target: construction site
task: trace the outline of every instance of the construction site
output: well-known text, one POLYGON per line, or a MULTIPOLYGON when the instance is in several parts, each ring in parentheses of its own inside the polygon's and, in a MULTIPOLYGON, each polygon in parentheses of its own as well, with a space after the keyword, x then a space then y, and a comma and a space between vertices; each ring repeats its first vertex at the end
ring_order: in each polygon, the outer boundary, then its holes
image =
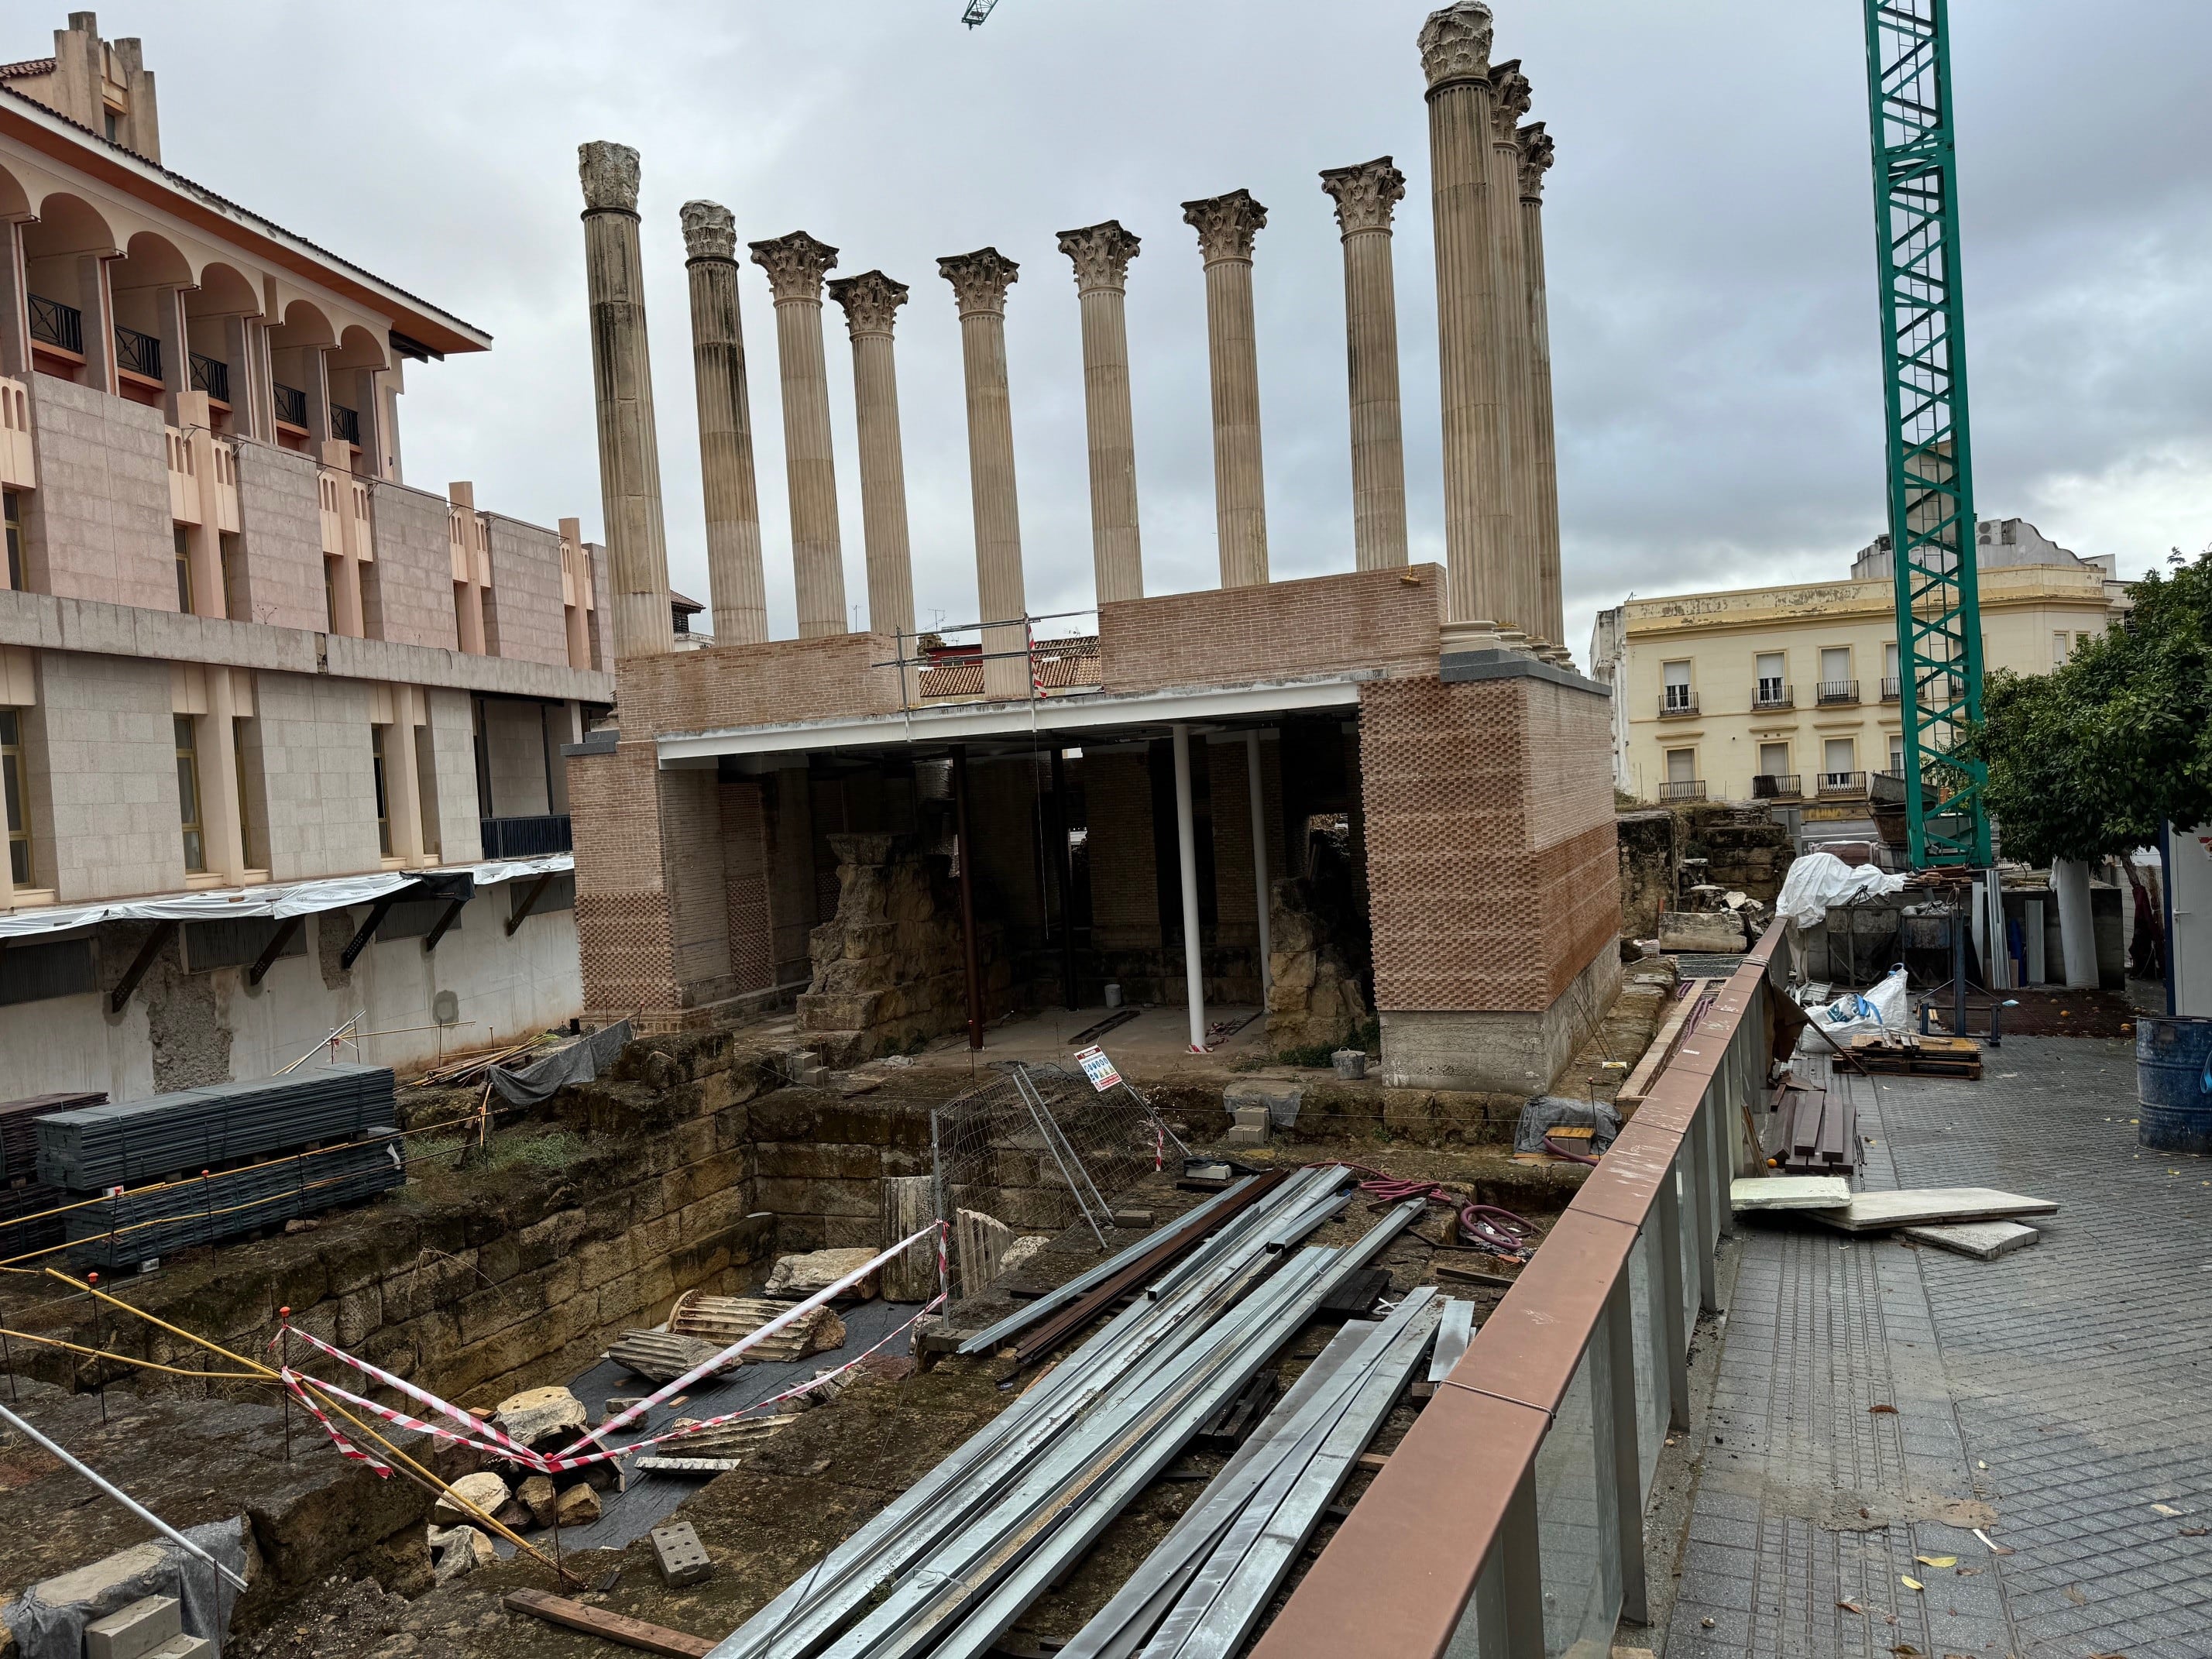
MULTIPOLYGON (((1148 592, 1137 501, 1125 286, 1139 239, 1115 219, 1059 234, 1079 301, 1095 609, 1033 613, 1025 593, 1004 307, 1020 264, 994 246, 939 260, 959 323, 979 613, 966 627, 918 626, 893 338, 908 286, 801 231, 748 242, 732 209, 693 198, 673 226, 640 219, 641 154, 586 142, 579 161, 613 707, 558 749, 572 842, 582 1015, 538 1036, 393 1068, 344 1025, 276 1074, 117 1100, 93 1089, 0 1103, 0 1659, 381 1659, 653 1653, 715 1659, 1765 1656, 2200 1656, 2212 1650, 2211 1464, 2191 1421, 2191 1342, 2140 1349, 2124 1332, 2203 1246, 2208 1146, 2194 1109, 2138 1103, 2135 1048, 2194 1039, 2086 980, 2035 993, 2003 944, 2023 903, 1967 770, 1922 772, 1980 714, 1962 364, 1940 386, 1947 303, 1926 285, 1954 231, 1942 0, 1868 7, 1880 211, 1922 216, 1883 258, 1923 263, 1887 334, 1893 494, 1911 766, 1895 815, 1909 869, 1794 847, 1763 808, 1626 811, 1613 789, 1616 696, 1568 654, 1543 220, 1554 144, 1505 13, 1455 0, 1403 44, 1427 154, 1313 167, 1341 240, 1355 535, 1335 574, 1270 575, 1252 274, 1266 209, 1244 189, 1178 204, 1203 263, 1218 585, 1148 592), (713 635, 675 633, 645 299, 682 233, 713 635), (1412 559, 1391 227, 1424 197, 1435 224, 1444 562, 1412 559), (799 636, 770 639, 754 418, 769 361, 742 337, 738 290, 771 290, 799 636), (854 631, 840 538, 823 299, 850 335, 869 622, 854 631), (1940 143, 1895 131, 1937 110, 1940 143)), ((2057 955, 2087 948, 2089 904, 2051 873, 2057 955)), ((2178 1046, 2142 1064, 2178 1079, 2202 1057, 2178 1046)), ((2165 1325, 2207 1334, 2202 1297, 2165 1325)))

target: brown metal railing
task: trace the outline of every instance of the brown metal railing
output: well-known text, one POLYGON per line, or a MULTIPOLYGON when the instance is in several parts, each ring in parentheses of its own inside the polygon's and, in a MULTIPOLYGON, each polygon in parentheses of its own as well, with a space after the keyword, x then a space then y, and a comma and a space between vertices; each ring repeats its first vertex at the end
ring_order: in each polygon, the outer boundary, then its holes
POLYGON ((1482 1659, 1541 1659, 1547 1654, 1607 1652, 1619 1620, 1648 1618, 1643 1531, 1661 1443, 1668 1431, 1688 1427, 1688 1343, 1698 1313, 1719 1311, 1714 1250, 1729 1224, 1729 1187, 1741 1153, 1744 1114, 1763 1085, 1771 1061, 1768 968, 1782 938, 1778 923, 1690 1028, 1641 1105, 1253 1651, 1253 1659, 1340 1659, 1346 1654, 1390 1654, 1394 1659, 1479 1652, 1482 1659))

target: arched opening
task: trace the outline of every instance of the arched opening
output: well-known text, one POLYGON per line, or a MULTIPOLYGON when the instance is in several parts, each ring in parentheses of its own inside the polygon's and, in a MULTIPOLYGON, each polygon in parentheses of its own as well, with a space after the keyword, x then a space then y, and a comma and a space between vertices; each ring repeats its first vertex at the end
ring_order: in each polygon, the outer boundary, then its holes
POLYGON ((124 397, 157 406, 165 405, 167 392, 183 389, 184 343, 179 292, 194 285, 190 263, 174 244, 155 232, 141 231, 131 236, 124 257, 111 263, 108 277, 114 314, 117 389, 124 397))
POLYGON ((389 366, 389 353, 373 332, 357 324, 345 328, 337 349, 326 355, 325 363, 331 404, 331 435, 353 445, 355 471, 378 474, 378 431, 381 410, 378 375, 389 366))
POLYGON ((73 194, 57 192, 46 197, 38 205, 39 218, 23 228, 23 244, 27 306, 34 368, 58 378, 105 386, 105 368, 113 348, 105 331, 108 325, 102 264, 118 252, 112 227, 91 204, 73 194))
POLYGON ((286 305, 281 323, 270 329, 269 337, 276 438, 284 447, 315 453, 328 432, 328 396, 324 354, 337 343, 337 335, 327 315, 310 301, 295 300, 286 305))
POLYGON ((188 353, 185 388, 207 393, 215 428, 226 432, 248 429, 241 411, 252 387, 246 320, 259 314, 261 303, 255 282, 232 264, 210 261, 199 273, 199 286, 184 296, 188 353))

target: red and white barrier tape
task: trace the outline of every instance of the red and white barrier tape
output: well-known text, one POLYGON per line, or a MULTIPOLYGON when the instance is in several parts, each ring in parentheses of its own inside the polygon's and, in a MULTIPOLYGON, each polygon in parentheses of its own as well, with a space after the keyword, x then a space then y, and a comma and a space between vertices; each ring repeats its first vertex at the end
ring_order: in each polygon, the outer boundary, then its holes
POLYGON ((316 1350, 346 1364, 422 1404, 442 1413, 473 1433, 495 1443, 480 1449, 513 1458, 528 1455, 528 1449, 486 1420, 367 1361, 348 1353, 287 1322, 270 1345, 274 1347, 288 1333, 316 1350))
POLYGON ((344 1457, 365 1463, 382 1479, 390 1479, 392 1470, 380 1460, 356 1447, 349 1438, 337 1429, 301 1385, 297 1376, 287 1366, 280 1369, 280 1376, 285 1386, 318 1421, 331 1438, 337 1450, 344 1457))

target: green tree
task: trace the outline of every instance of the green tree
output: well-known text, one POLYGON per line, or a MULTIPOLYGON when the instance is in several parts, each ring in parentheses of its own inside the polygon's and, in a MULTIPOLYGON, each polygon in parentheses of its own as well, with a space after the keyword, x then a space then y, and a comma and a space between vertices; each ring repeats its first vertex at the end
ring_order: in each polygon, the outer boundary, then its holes
POLYGON ((2175 556, 2171 574, 2152 573, 2133 586, 2134 610, 2124 622, 2077 647, 2066 664, 2046 675, 1991 672, 1984 686, 1984 720, 1963 742, 1960 752, 1986 762, 1990 775, 1986 798, 2007 857, 2040 866, 2056 858, 2092 860, 2154 843, 2163 821, 2189 826, 2212 820, 2212 548, 2191 562, 2175 556))

